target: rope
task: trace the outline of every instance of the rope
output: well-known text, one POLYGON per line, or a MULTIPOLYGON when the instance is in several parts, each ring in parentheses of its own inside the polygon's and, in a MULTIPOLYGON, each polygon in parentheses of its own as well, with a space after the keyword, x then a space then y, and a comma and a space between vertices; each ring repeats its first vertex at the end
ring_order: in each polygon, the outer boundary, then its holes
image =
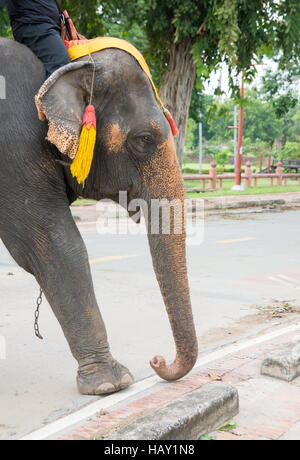
POLYGON ((92 84, 91 85, 90 99, 89 104, 91 105, 92 103, 94 92, 95 77, 96 69, 96 65, 95 61, 92 56, 93 55, 89 54, 89 62, 92 62, 93 66, 92 84))

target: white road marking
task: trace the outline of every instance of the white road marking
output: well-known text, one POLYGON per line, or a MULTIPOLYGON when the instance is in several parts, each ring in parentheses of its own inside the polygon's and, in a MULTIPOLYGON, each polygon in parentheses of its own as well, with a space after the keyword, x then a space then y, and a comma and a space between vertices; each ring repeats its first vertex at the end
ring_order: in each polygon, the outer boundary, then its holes
POLYGON ((32 433, 22 438, 21 440, 44 440, 54 435, 59 432, 68 428, 94 415, 98 412, 109 408, 152 387, 161 381, 156 375, 135 384, 119 393, 104 397, 98 401, 89 405, 86 407, 76 412, 48 425, 43 428, 32 433))
POLYGON ((292 287, 296 289, 300 289, 300 281, 282 274, 279 274, 275 276, 270 276, 267 278, 277 283, 288 287, 292 287))
POLYGON ((283 286, 291 287, 291 283, 289 282, 287 282, 277 277, 273 276, 270 276, 267 278, 274 282, 278 284, 285 285, 283 286))
POLYGON ((238 238, 226 240, 221 240, 215 242, 218 244, 230 244, 240 242, 244 242, 256 240, 256 238, 252 237, 241 237, 243 238, 238 238))
POLYGON ((78 226, 91 225, 97 225, 98 222, 76 222, 78 226))
POLYGON ((297 288, 295 289, 300 289, 300 280, 295 279, 287 276, 285 275, 279 274, 278 277, 287 281, 294 285, 297 288))
POLYGON ((89 259, 90 264, 93 264, 99 262, 104 262, 116 260, 122 260, 126 259, 139 257, 139 255, 131 254, 133 255, 127 255, 111 256, 95 258, 89 259))
MULTIPOLYGON (((66 430, 101 411, 107 409, 136 395, 158 384, 165 385, 158 376, 153 376, 135 384, 126 390, 103 398, 74 413, 56 421, 22 438, 21 440, 44 440, 49 438, 62 431, 66 430)), ((270 333, 262 335, 254 339, 250 339, 246 341, 227 346, 206 356, 199 358, 194 368, 206 365, 219 359, 254 346, 274 339, 286 334, 300 330, 300 324, 295 325, 280 329, 270 333)))

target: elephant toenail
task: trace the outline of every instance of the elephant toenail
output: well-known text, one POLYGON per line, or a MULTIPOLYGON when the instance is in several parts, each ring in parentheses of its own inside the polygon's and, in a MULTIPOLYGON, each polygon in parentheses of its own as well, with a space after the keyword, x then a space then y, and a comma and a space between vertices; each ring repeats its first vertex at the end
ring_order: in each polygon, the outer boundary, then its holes
POLYGON ((134 381, 134 379, 128 374, 127 374, 123 376, 120 383, 120 388, 123 389, 124 389, 131 385, 134 381))
POLYGON ((102 384, 96 389, 95 394, 98 395, 102 395, 112 393, 116 391, 116 389, 114 385, 110 383, 105 383, 103 384, 102 384))

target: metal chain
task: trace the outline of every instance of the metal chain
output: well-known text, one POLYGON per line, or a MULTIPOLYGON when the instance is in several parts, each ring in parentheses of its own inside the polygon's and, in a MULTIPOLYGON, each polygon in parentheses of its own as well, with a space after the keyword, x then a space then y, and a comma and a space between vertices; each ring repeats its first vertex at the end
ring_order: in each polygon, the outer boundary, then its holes
POLYGON ((42 303, 43 300, 42 295, 43 297, 43 293, 42 289, 40 289, 40 293, 36 303, 37 305, 34 316, 35 316, 34 329, 36 337, 40 339, 41 340, 43 340, 43 338, 41 334, 40 335, 39 325, 40 307, 42 303))

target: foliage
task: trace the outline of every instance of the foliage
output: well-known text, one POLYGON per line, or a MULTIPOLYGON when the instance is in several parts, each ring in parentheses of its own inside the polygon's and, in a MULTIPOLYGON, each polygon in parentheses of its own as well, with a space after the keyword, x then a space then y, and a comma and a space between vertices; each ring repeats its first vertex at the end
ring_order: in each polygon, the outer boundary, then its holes
POLYGON ((83 0, 60 0, 59 4, 62 10, 66 9, 68 11, 80 33, 84 35, 88 38, 92 38, 104 35, 107 31, 107 25, 104 20, 101 11, 99 8, 100 4, 99 0, 91 0, 87 1, 83 0))
MULTIPOLYGON (((287 140, 294 141, 300 140, 300 109, 299 105, 289 110, 289 112, 278 118, 274 106, 270 101, 266 100, 264 95, 255 90, 246 91, 244 125, 244 153, 259 156, 261 152, 269 152, 272 148, 275 142, 279 139, 284 144, 287 140)), ((204 127, 203 131, 205 140, 204 144, 210 144, 203 149, 212 149, 212 152, 205 152, 205 155, 215 155, 223 149, 225 144, 232 150, 232 143, 233 131, 227 128, 234 125, 234 101, 228 100, 222 103, 208 95, 207 98, 202 98, 207 102, 203 106, 203 115, 201 119, 204 127)), ((188 134, 189 138, 193 140, 196 148, 198 144, 198 126, 190 121, 188 134), (194 130, 191 135, 190 130, 194 130)), ((194 117, 194 111, 190 110, 190 117, 194 117)), ((194 121, 199 121, 197 117, 194 121)))
POLYGON ((274 108, 271 103, 260 100, 257 96, 256 91, 251 94, 248 94, 247 104, 245 108, 245 119, 244 128, 245 136, 249 138, 253 143, 259 140, 264 142, 271 146, 274 144, 275 140, 281 136, 282 128, 281 122, 277 117, 274 108))
MULTIPOLYGON (((171 44, 189 39, 192 43, 195 62, 197 66, 198 83, 209 76, 211 70, 216 68, 222 60, 227 62, 229 66, 237 72, 244 70, 248 77, 256 73, 252 63, 264 55, 272 56, 280 50, 280 65, 283 66, 298 58, 300 47, 300 2, 296 0, 275 1, 267 0, 196 0, 169 0, 165 2, 158 0, 113 0, 109 2, 98 0, 60 0, 61 7, 68 9, 82 33, 89 37, 106 34, 110 31, 115 31, 118 36, 134 36, 133 28, 138 28, 139 40, 159 78, 163 76, 168 62, 171 44)), ((3 36, 9 35, 7 15, 4 9, 0 9, 0 31, 3 36)), ((231 83, 234 87, 234 78, 231 83)))
POLYGON ((185 147, 187 152, 196 152, 197 150, 197 136, 198 129, 198 125, 195 120, 196 119, 190 118, 188 121, 188 125, 187 134, 185 142, 185 147))
POLYGON ((218 165, 222 166, 223 167, 227 164, 229 156, 230 152, 231 153, 229 149, 224 149, 217 154, 215 158, 218 165))
POLYGON ((294 142, 287 142, 281 152, 281 159, 291 160, 292 159, 300 159, 300 143, 294 142))
POLYGON ((277 117, 279 118, 286 114, 298 104, 298 96, 294 87, 295 81, 299 80, 300 77, 299 72, 299 67, 294 65, 289 65, 286 70, 282 71, 279 70, 275 71, 268 70, 263 78, 263 85, 260 93, 273 105, 277 117))
POLYGON ((214 441, 215 439, 214 437, 208 434, 203 434, 205 435, 200 436, 199 440, 202 441, 214 441))
MULTIPOLYGON (((297 106, 297 96, 290 89, 290 84, 299 73, 300 39, 300 0, 169 0, 165 2, 158 0, 115 0, 106 3, 99 0, 60 0, 60 5, 69 11, 81 33, 90 38, 101 35, 111 35, 127 39, 137 46, 146 56, 153 71, 155 80, 159 83, 163 82, 170 58, 170 54, 176 44, 187 43, 194 60, 197 77, 191 103, 189 129, 187 144, 192 150, 196 151, 199 139, 198 132, 198 124, 201 116, 204 137, 207 141, 218 140, 229 143, 232 137, 232 132, 226 128, 233 123, 233 102, 221 103, 212 101, 211 96, 203 96, 203 83, 222 62, 226 62, 230 69, 230 84, 236 103, 241 103, 236 84, 236 76, 243 70, 247 80, 252 79, 256 72, 255 63, 259 62, 264 55, 278 60, 279 71, 275 73, 270 72, 265 77, 262 94, 253 95, 246 107, 245 126, 245 136, 253 143, 262 142, 271 146, 277 137, 284 142, 288 141, 297 142, 299 135, 299 110, 297 106)), ((0 8, 0 36, 12 36, 6 10, 0 8)), ((175 56, 174 66, 171 70, 175 83, 180 68, 175 56)), ((186 101, 187 111, 191 101, 186 101)), ((184 120, 181 130, 186 129, 184 120)))
POLYGON ((295 142, 300 142, 300 110, 299 103, 294 109, 290 110, 290 112, 283 118, 284 129, 286 129, 285 133, 286 137, 285 140, 288 139, 295 142))
POLYGON ((7 12, 6 8, 2 8, 3 5, 0 5, 0 36, 5 37, 10 37, 12 36, 11 29, 7 12))
POLYGON ((245 137, 247 138, 244 138, 243 147, 243 151, 246 156, 252 156, 252 154, 255 158, 259 158, 261 153, 262 153, 264 157, 271 151, 271 149, 270 145, 266 142, 259 139, 258 139, 254 142, 249 138, 245 137))
POLYGON ((218 428, 218 431, 221 431, 230 432, 236 429, 237 427, 237 425, 235 421, 234 420, 230 420, 229 422, 222 426, 223 427, 218 428))
POLYGON ((292 62, 298 62, 300 54, 300 30, 299 26, 300 20, 300 4, 299 0, 282 0, 272 3, 276 3, 277 23, 277 28, 274 42, 275 48, 281 51, 279 61, 281 68, 289 67, 292 62))
MULTIPOLYGON (((171 45, 175 42, 179 43, 187 40, 191 42, 198 78, 197 84, 201 89, 201 81, 209 76, 211 71, 224 61, 237 73, 242 70, 246 72, 247 77, 251 77, 256 72, 253 63, 263 55, 273 55, 276 50, 284 48, 295 55, 296 47, 295 41, 299 35, 298 29, 295 25, 294 14, 298 12, 297 0, 292 0, 275 2, 270 0, 252 0, 248 3, 244 0, 171 0, 164 2, 157 0, 114 0, 104 5, 103 10, 107 18, 113 17, 115 21, 122 23, 125 29, 130 30, 133 24, 139 24, 145 33, 149 46, 145 51, 161 80, 166 70, 166 65, 169 61, 171 45)), ((236 88, 232 77, 232 87, 236 88)))

